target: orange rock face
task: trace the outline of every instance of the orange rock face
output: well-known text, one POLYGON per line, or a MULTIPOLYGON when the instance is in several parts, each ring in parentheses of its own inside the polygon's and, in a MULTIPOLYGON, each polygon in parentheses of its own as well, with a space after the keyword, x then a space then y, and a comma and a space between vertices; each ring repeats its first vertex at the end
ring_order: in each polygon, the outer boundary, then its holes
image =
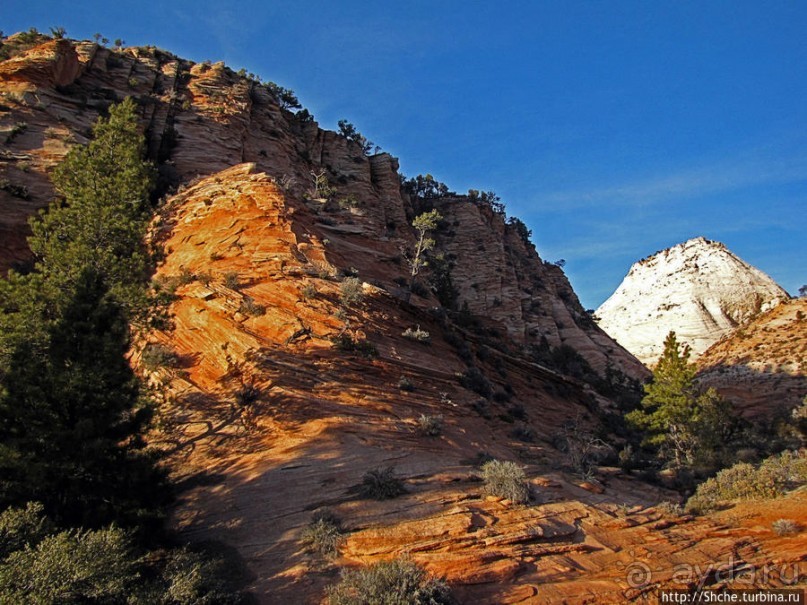
MULTIPOLYGON (((408 270, 401 250, 413 246, 412 218, 424 208, 423 201, 401 193, 397 160, 384 153, 367 157, 358 145, 281 107, 267 88, 219 64, 195 64, 154 48, 108 49, 92 43, 57 40, 38 45, 0 64, 0 86, 5 93, 1 126, 11 133, 17 124, 26 126, 7 143, 6 161, 0 164, 0 178, 11 185, 0 190, 0 270, 25 262, 30 256, 25 243, 28 217, 52 200, 54 193, 46 173, 62 158, 72 144, 85 142, 92 123, 111 103, 133 95, 139 102, 150 156, 159 163, 163 187, 174 186, 247 162, 282 184, 286 197, 299 201, 313 188, 312 174, 323 174, 335 191, 330 202, 309 207, 311 236, 330 243, 328 258, 338 269, 356 269, 363 279, 390 288, 393 279, 406 281, 408 270), (25 94, 14 92, 11 81, 24 83, 25 94)), ((564 343, 581 354, 601 374, 609 365, 633 378, 645 379, 647 370, 591 322, 560 269, 541 260, 492 209, 459 196, 433 201, 445 218, 445 226, 436 235, 440 250, 453 266, 451 278, 458 293, 458 305, 465 304, 471 313, 487 318, 517 346, 537 344, 543 339, 554 348, 564 343)), ((438 303, 432 294, 414 301, 424 308, 438 303)))
POLYGON ((699 379, 704 385, 714 387, 727 399, 733 402, 744 417, 769 419, 778 414, 787 414, 801 404, 807 392, 807 299, 794 299, 780 305, 768 312, 763 314, 712 346, 698 361, 699 379))
POLYGON ((48 42, 38 46, 21 56, 15 57, 0 63, 0 86, 4 92, 18 93, 36 90, 40 88, 52 88, 58 86, 66 86, 73 83, 80 71, 78 56, 73 45, 67 40, 62 39, 48 42))
MULTIPOLYGON (((563 454, 550 445, 570 419, 583 418, 579 432, 594 428, 583 387, 490 346, 478 364, 497 390, 511 389, 511 401, 484 402, 456 380, 467 364, 446 338, 445 328, 417 300, 407 303, 396 297, 394 285, 364 283, 362 300, 343 306, 338 268, 355 248, 363 252, 361 275, 372 270, 374 250, 368 240, 358 238, 362 216, 346 230, 338 215, 322 227, 316 205, 287 196, 270 178, 243 164, 197 182, 170 201, 156 231, 168 252, 157 278, 180 282, 172 308, 173 329, 152 337, 171 346, 179 357, 178 367, 155 370, 150 377, 167 385, 172 396, 164 405, 164 428, 154 440, 168 448, 177 477, 187 488, 172 523, 188 539, 218 541, 234 547, 252 575, 250 589, 261 602, 321 603, 326 585, 337 581, 335 570, 406 555, 449 582, 460 603, 603 603, 644 602, 660 588, 683 588, 703 581, 712 586, 715 569, 733 570, 741 562, 760 570, 785 570, 785 580, 768 573, 770 585, 782 585, 801 562, 806 540, 800 535, 782 539, 773 533, 766 504, 742 505, 711 518, 666 517, 652 506, 670 495, 619 472, 599 472, 597 483, 576 481, 563 454), (485 493, 477 466, 483 453, 524 466, 533 493, 529 505, 515 506, 485 493), (327 508, 340 518, 346 533, 337 560, 325 561, 307 552, 300 539, 314 512, 327 508), (390 466, 404 483, 405 495, 380 502, 362 496, 358 487, 367 471, 390 466), (338 349, 331 340, 341 335, 372 343, 375 356, 338 349), (534 430, 534 441, 522 441, 508 412, 516 402, 522 407, 524 424, 534 430), (422 415, 443 419, 438 436, 422 435, 417 426, 422 415), (401 337, 406 328, 417 326, 430 334, 428 344, 401 337), (248 403, 243 396, 245 386, 255 387, 258 396, 248 403), (245 299, 263 309, 256 315, 245 311, 245 299), (413 390, 400 389, 402 375, 413 390)), ((775 503, 778 516, 804 520, 804 495, 795 495, 775 503)), ((745 579, 731 571, 721 580, 742 587, 745 579)), ((478 353, 477 337, 468 332, 468 345, 478 353)))
MULTIPOLYGON (((26 197, 0 190, 0 259, 6 267, 26 259, 24 221, 54 195, 46 173, 77 142, 86 141, 91 123, 111 102, 132 94, 139 99, 151 157, 159 160, 163 180, 179 188, 162 206, 152 232, 165 254, 155 279, 173 295, 168 326, 144 338, 164 353, 148 358, 138 347, 133 360, 163 396, 151 443, 165 451, 181 493, 171 523, 188 540, 215 540, 229 547, 249 570, 249 588, 260 602, 321 603, 325 586, 338 580, 337 569, 407 555, 450 582, 461 603, 614 603, 646 600, 658 586, 679 587, 681 565, 700 566, 692 582, 712 578, 710 564, 742 560, 753 566, 798 564, 806 549, 803 535, 775 537, 764 505, 736 507, 710 519, 665 518, 651 506, 672 495, 615 469, 594 469, 595 478, 584 485, 557 444, 562 434, 597 434, 618 405, 581 380, 538 362, 534 352, 541 343, 578 352, 601 375, 609 365, 638 380, 648 372, 590 321, 560 269, 543 262, 496 213, 459 195, 426 202, 401 192, 397 161, 386 153, 366 157, 358 146, 280 107, 268 90, 220 65, 194 64, 153 48, 106 49, 90 43, 71 43, 80 69, 73 83, 57 85, 55 49, 65 42, 31 48, 2 69, 52 75, 25 79, 26 93, 5 95, 0 125, 9 132, 20 121, 28 125, 7 144, 0 176, 27 189, 26 197), (419 276, 423 295, 405 293, 410 272, 402 252, 415 244, 411 220, 431 202, 446 219, 434 235, 438 249, 454 264, 450 275, 466 315, 444 309, 429 287, 429 270, 419 276), (485 493, 478 464, 491 457, 518 462, 526 472, 533 497, 528 505, 514 505, 485 493), (325 507, 341 518, 346 533, 338 559, 325 562, 306 551, 300 539, 314 512, 325 507), (407 491, 397 499, 378 501, 363 497, 359 488, 367 471, 392 467, 407 491), (327 202, 310 195, 313 173, 324 173, 337 192, 327 202), (439 426, 430 436, 422 426, 439 426)), ((781 515, 804 521, 804 496, 798 493, 775 504, 781 515)))

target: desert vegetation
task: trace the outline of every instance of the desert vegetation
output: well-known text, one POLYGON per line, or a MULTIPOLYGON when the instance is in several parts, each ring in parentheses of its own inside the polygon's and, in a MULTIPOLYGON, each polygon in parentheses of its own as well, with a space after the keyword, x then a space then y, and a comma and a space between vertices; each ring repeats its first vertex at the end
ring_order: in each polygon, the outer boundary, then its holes
POLYGON ((414 291, 417 277, 421 270, 428 265, 427 253, 435 247, 435 240, 428 235, 437 228, 438 224, 442 217, 436 209, 431 211, 420 214, 413 220, 412 224, 417 234, 414 251, 410 252, 406 250, 402 250, 405 259, 410 268, 410 291, 414 291))
POLYGON ((338 121, 339 134, 346 139, 358 145, 365 155, 370 153, 373 149, 375 145, 360 133, 353 124, 346 120, 343 119, 338 121))
POLYGON ((529 499, 530 492, 523 469, 514 462, 508 461, 490 460, 483 465, 481 469, 486 492, 491 495, 507 499, 516 504, 526 503, 529 499))
POLYGON ((644 432, 644 444, 656 449, 660 458, 678 468, 699 465, 719 465, 733 428, 733 414, 730 407, 713 389, 701 390, 695 380, 695 366, 689 363, 689 348, 678 343, 675 333, 671 332, 666 338, 664 351, 653 373, 653 380, 644 387, 645 393, 640 408, 628 414, 626 418, 629 423, 644 432))
POLYGON ((443 428, 443 417, 440 415, 421 414, 417 420, 418 431, 424 436, 433 437, 439 436, 442 432, 443 428))
POLYGON ((445 582, 430 577, 423 569, 413 562, 405 559, 397 559, 361 569, 344 571, 340 582, 327 590, 330 605, 392 604, 396 603, 418 605, 436 605, 452 603, 450 590, 445 582))
MULTIPOLYGON (((148 326, 154 306, 148 280, 154 253, 144 244, 147 225, 151 217, 150 193, 154 183, 154 166, 142 159, 144 148, 132 99, 111 108, 108 117, 96 122, 90 144, 73 148, 52 174, 60 199, 31 221, 30 247, 35 256, 34 271, 24 275, 12 273, 0 285, 0 470, 3 480, 0 486, 0 600, 7 602, 101 602, 196 603, 203 599, 233 603, 238 597, 225 584, 214 560, 189 550, 162 548, 162 521, 173 494, 155 452, 145 447, 143 438, 153 410, 128 360, 132 326, 148 326), (159 563, 146 563, 145 554, 156 547, 165 549, 159 563)), ((153 344, 144 351, 145 364, 154 369, 176 363, 170 351, 153 344)))
POLYGON ((342 529, 341 522, 335 515, 328 510, 324 510, 315 514, 309 524, 303 531, 301 541, 308 551, 327 559, 337 556, 344 533, 342 529))
POLYGON ((686 507, 689 512, 704 513, 713 511, 728 503, 735 501, 772 499, 807 483, 807 457, 802 453, 787 451, 768 458, 758 465, 739 463, 720 471, 713 477, 700 484, 695 493, 688 501, 686 507))
POLYGON ((394 467, 390 466, 388 467, 373 469, 364 474, 360 488, 360 492, 364 497, 379 500, 385 500, 395 498, 407 492, 403 482, 396 473, 394 467))

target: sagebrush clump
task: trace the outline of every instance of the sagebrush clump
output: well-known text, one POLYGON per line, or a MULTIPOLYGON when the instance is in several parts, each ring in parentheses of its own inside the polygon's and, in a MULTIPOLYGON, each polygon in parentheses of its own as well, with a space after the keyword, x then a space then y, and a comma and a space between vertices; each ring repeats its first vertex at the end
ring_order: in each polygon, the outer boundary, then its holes
POLYGON ((443 415, 431 415, 423 414, 417 419, 418 431, 423 435, 433 437, 438 436, 442 433, 443 425, 443 415))
POLYGON ((231 271, 224 274, 223 279, 224 286, 232 290, 238 290, 241 285, 240 281, 240 277, 238 273, 233 271, 231 271))
POLYGON ((358 304, 363 298, 364 294, 361 280, 355 277, 346 277, 340 286, 340 302, 345 306, 352 306, 358 304))
POLYGON ((239 313, 253 317, 263 316, 266 312, 266 307, 258 303, 250 297, 245 297, 239 307, 239 313))
POLYGON ((339 519, 328 511, 324 511, 315 515, 307 527, 303 531, 301 541, 309 552, 313 553, 325 558, 332 558, 338 555, 339 546, 343 538, 343 533, 339 519))
POLYGON ((773 531, 779 536, 795 535, 801 531, 801 527, 799 523, 791 519, 786 519, 779 519, 773 522, 772 527, 773 531))
POLYGON ((526 503, 529 499, 529 489, 523 469, 513 462, 507 461, 491 460, 482 466, 482 475, 485 485, 485 490, 488 494, 507 499, 514 503, 526 503))
POLYGON ((415 388, 413 383, 406 375, 402 375, 398 382, 398 386, 399 390, 405 391, 409 392, 414 391, 415 388))
POLYGON ((331 340, 339 351, 350 352, 357 353, 368 358, 378 357, 378 351, 373 343, 366 339, 353 339, 350 335, 342 333, 331 340))
POLYGON ((154 371, 164 368, 173 368, 177 366, 179 362, 179 358, 175 351, 170 347, 161 343, 150 343, 145 346, 141 356, 141 360, 143 367, 150 371, 154 371))
POLYGON ((450 589, 444 581, 430 577, 424 570, 412 561, 404 559, 395 559, 357 570, 345 570, 339 583, 328 588, 327 592, 330 605, 438 605, 452 603, 450 589))
POLYGON ((780 454, 766 459, 758 466, 743 462, 721 471, 714 477, 699 485, 695 493, 687 502, 686 507, 687 512, 703 513, 718 509, 723 503, 738 500, 755 500, 775 498, 788 490, 807 483, 807 457, 797 452, 786 451, 780 454))
POLYGON ((380 468, 369 471, 364 475, 360 489, 361 494, 365 497, 380 500, 393 499, 407 492, 402 481, 395 473, 394 467, 390 467, 380 468))
POLYGON ((402 334, 402 336, 408 339, 423 343, 430 343, 430 333, 427 331, 421 329, 419 325, 415 328, 407 328, 402 334))

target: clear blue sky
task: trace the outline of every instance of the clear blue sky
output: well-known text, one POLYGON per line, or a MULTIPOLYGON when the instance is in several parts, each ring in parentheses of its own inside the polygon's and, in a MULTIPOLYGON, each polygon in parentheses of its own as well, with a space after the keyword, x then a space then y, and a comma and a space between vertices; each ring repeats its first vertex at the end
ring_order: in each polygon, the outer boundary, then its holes
POLYGON ((771 275, 793 295, 807 277, 807 2, 793 1, 501 1, 405 0, 398 3, 320 0, 302 2, 179 0, 168 3, 5 0, 0 15, 0 29, 8 33, 31 27, 65 26, 69 37, 86 38, 96 32, 134 44, 153 44, 192 60, 220 60, 295 90, 323 127, 335 129, 337 120, 347 117, 364 135, 398 157, 407 176, 429 172, 455 190, 493 189, 503 198, 509 214, 522 218, 531 229, 539 253, 547 260, 567 259, 566 270, 585 307, 595 308, 615 289, 633 261, 697 235, 724 242, 733 252, 771 275))

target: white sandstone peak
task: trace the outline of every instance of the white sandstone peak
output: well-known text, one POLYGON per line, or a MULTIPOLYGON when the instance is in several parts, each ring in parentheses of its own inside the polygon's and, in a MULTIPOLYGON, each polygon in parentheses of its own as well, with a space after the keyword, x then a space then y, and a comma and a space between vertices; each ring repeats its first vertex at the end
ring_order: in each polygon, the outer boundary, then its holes
POLYGON ((655 363, 662 352, 664 338, 670 330, 675 331, 679 341, 691 346, 694 359, 715 342, 738 326, 789 298, 788 294, 767 275, 745 262, 728 250, 724 244, 701 237, 696 237, 650 256, 634 264, 616 291, 596 312, 600 327, 643 362, 651 365, 655 363))

